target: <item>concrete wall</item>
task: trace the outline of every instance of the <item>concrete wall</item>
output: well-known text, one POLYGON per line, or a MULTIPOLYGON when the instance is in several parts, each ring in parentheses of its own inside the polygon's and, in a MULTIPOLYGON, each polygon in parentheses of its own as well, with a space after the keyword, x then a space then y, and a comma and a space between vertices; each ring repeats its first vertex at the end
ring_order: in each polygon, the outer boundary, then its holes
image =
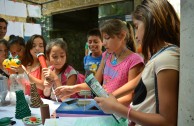
POLYGON ((180 77, 179 96, 179 109, 178 122, 178 126, 194 126, 194 0, 181 0, 181 49, 180 47, 181 50, 180 55, 181 53, 180 62, 180 77))
POLYGON ((135 9, 137 5, 141 4, 142 0, 134 0, 134 7, 135 9))

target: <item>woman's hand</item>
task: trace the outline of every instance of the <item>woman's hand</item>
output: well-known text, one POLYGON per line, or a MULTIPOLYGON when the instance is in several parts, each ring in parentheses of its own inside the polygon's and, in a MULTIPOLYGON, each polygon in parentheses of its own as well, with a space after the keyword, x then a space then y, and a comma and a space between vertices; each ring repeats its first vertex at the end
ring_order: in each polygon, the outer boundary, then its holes
POLYGON ((115 113, 114 110, 115 108, 119 103, 115 97, 111 94, 108 95, 110 96, 106 98, 104 97, 95 97, 94 99, 102 110, 106 113, 108 114, 112 114, 115 113))
POLYGON ((61 86, 56 88, 55 91, 55 95, 60 98, 70 96, 76 93, 77 92, 76 89, 76 85, 72 85, 74 86, 61 86))

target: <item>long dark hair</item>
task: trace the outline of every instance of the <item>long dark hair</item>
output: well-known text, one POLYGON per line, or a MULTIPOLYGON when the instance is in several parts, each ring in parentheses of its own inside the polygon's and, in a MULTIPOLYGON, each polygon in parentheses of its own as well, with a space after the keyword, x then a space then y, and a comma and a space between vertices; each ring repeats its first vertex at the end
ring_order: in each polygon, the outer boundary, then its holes
POLYGON ((30 65, 34 64, 33 63, 33 57, 30 52, 30 51, 33 47, 33 43, 36 38, 41 38, 43 42, 44 50, 44 55, 46 51, 46 42, 44 38, 43 37, 43 36, 35 34, 36 35, 31 36, 29 40, 27 41, 26 45, 25 56, 25 60, 23 65, 25 66, 30 65))
POLYGON ((47 44, 46 49, 46 54, 48 59, 50 60, 49 57, 51 50, 53 46, 57 46, 64 50, 66 54, 66 62, 61 69, 59 73, 61 73, 66 70, 66 69, 68 65, 67 61, 68 63, 68 55, 67 57, 68 53, 68 50, 67 43, 61 39, 53 39, 47 44))
POLYGON ((129 33, 129 26, 128 28, 127 23, 118 19, 110 19, 108 20, 107 20, 101 23, 100 25, 100 29, 101 33, 103 32, 107 34, 111 37, 113 37, 115 34, 116 36, 120 35, 122 31, 126 31, 126 36, 125 41, 126 39, 126 45, 131 51, 136 52, 136 49, 134 39, 130 39, 132 38, 130 32, 131 34, 131 28, 129 33))
POLYGON ((150 52, 152 56, 155 53, 154 50, 156 48, 160 45, 160 43, 165 41, 166 42, 176 45, 179 47, 180 45, 180 20, 171 4, 166 0, 144 0, 141 5, 138 5, 133 13, 133 19, 135 19, 139 20, 143 22, 145 27, 144 36, 142 42, 142 53, 144 56, 146 62, 149 58, 149 52, 150 52))

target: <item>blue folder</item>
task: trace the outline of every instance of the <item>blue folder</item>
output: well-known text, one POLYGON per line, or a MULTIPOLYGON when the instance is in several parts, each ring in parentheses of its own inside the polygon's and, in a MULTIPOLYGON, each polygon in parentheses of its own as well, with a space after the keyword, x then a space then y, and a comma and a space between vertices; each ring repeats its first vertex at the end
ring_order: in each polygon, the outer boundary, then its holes
POLYGON ((56 110, 56 113, 59 114, 77 114, 92 115, 111 115, 109 114, 105 114, 100 108, 97 104, 95 100, 93 99, 76 99, 70 98, 72 99, 68 99, 63 102, 62 103, 56 110), (81 101, 89 102, 88 103, 88 104, 86 103, 85 105, 81 104, 80 105, 81 101))

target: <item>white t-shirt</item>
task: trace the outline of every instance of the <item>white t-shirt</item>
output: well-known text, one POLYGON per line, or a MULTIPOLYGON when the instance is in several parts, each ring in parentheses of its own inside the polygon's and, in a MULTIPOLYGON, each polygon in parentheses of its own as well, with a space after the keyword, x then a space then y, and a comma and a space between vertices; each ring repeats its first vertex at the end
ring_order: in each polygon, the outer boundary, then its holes
MULTIPOLYGON (((175 46, 172 46, 160 53, 155 57, 150 60, 146 65, 142 74, 142 76, 141 80, 138 85, 136 89, 135 96, 133 101, 131 105, 132 109, 146 113, 156 113, 156 107, 155 88, 155 74, 156 74, 162 70, 167 69, 171 69, 179 71, 179 59, 180 57, 179 48, 175 46)), ((136 126, 140 126, 138 125, 136 124, 136 126)))

